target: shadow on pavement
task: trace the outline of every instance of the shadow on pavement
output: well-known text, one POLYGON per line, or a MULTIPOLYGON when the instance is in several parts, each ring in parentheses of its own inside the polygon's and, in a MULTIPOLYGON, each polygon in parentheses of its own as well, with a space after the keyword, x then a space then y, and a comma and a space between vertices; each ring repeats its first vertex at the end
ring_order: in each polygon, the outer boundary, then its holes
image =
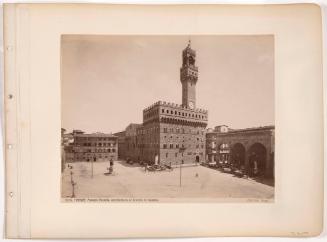
MULTIPOLYGON (((273 187, 274 187, 275 183, 273 178, 256 177, 252 177, 247 179, 252 180, 259 183, 273 187)), ((218 168, 216 168, 204 166, 205 167, 209 169, 211 169, 216 170, 216 171, 221 173, 230 174, 234 177, 242 179, 246 179, 248 178, 241 177, 234 174, 230 172, 225 172, 218 168)))
POLYGON ((275 183, 273 178, 269 178, 257 177, 252 177, 251 179, 259 183, 261 183, 269 186, 274 187, 275 183))

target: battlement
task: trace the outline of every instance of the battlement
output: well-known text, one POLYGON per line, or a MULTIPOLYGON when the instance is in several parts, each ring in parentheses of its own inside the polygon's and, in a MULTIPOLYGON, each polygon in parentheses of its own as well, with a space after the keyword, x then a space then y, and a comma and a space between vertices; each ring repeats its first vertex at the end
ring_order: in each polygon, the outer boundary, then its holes
POLYGON ((199 108, 192 109, 182 106, 184 105, 168 102, 162 101, 158 101, 143 110, 143 114, 144 113, 150 110, 151 110, 160 106, 170 108, 176 108, 182 110, 190 111, 195 112, 206 114, 208 113, 208 110, 203 109, 199 108))
POLYGON ((208 119, 208 111, 200 108, 194 109, 187 108, 182 105, 163 101, 158 101, 150 106, 143 110, 143 123, 154 122, 159 122, 160 120, 169 119, 183 120, 185 121, 194 122, 207 123, 208 119))

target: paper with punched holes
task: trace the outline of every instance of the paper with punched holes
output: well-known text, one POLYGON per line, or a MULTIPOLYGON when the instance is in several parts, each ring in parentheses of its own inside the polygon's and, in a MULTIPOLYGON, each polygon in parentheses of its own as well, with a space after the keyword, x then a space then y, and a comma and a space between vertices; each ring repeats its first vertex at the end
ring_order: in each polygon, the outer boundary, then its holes
POLYGON ((320 7, 312 4, 235 6, 229 5, 124 5, 78 4, 5 4, 5 97, 12 93, 13 99, 5 99, 6 141, 6 185, 7 199, 6 236, 12 238, 115 238, 138 237, 234 236, 313 236, 320 233, 322 226, 323 182, 322 44, 320 7), (145 203, 62 203, 60 197, 60 130, 61 126, 60 95, 60 39, 62 34, 133 35, 238 35, 273 34, 275 39, 275 64, 276 170, 275 203, 202 203, 145 203))

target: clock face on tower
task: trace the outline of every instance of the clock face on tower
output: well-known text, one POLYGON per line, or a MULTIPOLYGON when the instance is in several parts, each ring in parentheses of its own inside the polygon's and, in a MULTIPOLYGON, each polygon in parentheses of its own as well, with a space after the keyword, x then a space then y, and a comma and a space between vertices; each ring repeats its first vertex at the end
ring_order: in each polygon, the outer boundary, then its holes
POLYGON ((191 100, 189 103, 189 108, 193 109, 194 108, 194 104, 191 100))

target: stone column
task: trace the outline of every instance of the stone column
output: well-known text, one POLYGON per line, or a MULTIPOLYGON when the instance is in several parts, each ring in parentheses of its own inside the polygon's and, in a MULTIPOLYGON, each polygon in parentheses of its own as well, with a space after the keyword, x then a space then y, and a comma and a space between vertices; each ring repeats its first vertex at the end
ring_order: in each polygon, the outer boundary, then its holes
POLYGON ((249 163, 250 151, 250 147, 246 147, 245 145, 245 155, 244 159, 245 158, 244 162, 245 168, 245 170, 248 176, 249 168, 249 163))
POLYGON ((271 171, 272 166, 271 155, 271 151, 270 146, 269 148, 266 144, 264 145, 266 149, 266 164, 264 176, 267 177, 271 177, 272 173, 272 169, 271 171))

